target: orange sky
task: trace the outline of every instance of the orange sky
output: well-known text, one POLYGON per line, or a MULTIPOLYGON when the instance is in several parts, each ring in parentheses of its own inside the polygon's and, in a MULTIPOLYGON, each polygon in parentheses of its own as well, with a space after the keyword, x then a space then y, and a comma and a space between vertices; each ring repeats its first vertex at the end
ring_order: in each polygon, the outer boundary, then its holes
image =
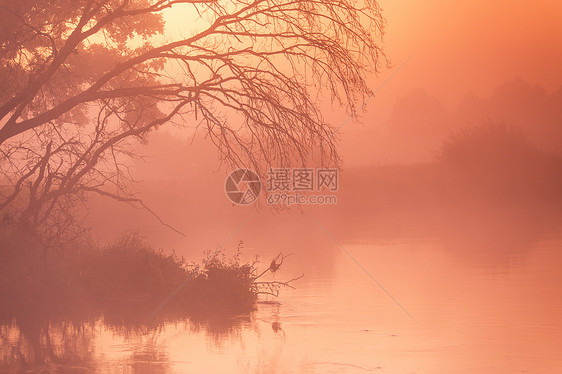
MULTIPOLYGON (((446 111, 453 113, 465 95, 470 92, 485 99, 501 84, 519 78, 532 85, 540 85, 550 93, 562 87, 562 0, 541 0, 532 3, 520 0, 509 1, 461 0, 405 0, 399 1, 379 0, 388 23, 384 40, 384 48, 394 67, 370 78, 371 89, 376 90, 376 97, 371 99, 357 122, 349 122, 342 128, 340 148, 345 166, 397 162, 426 161, 429 157, 429 148, 434 146, 419 139, 421 152, 425 152, 425 159, 413 154, 407 157, 407 146, 393 143, 386 138, 389 122, 397 99, 410 96, 414 91, 422 89, 446 111), (383 88, 379 87, 409 57, 413 57, 383 88), (403 153, 406 157, 400 160, 403 153)), ((193 26, 196 22, 185 22, 188 7, 177 6, 166 12, 167 30, 174 34, 193 26)), ((348 117, 326 106, 324 115, 338 128, 348 117)), ((430 118, 415 124, 423 131, 434 120, 430 118)), ((414 112, 407 121, 412 122, 417 118, 414 112)), ((461 123, 450 123, 451 128, 459 127, 461 123)), ((444 117, 442 125, 449 122, 444 117)), ((411 136, 419 138, 415 132, 411 136)))
POLYGON ((532 2, 525 1, 439 0, 420 1, 416 0, 403 0, 399 2, 383 0, 382 4, 388 23, 385 46, 396 66, 413 53, 414 58, 396 80, 395 85, 404 89, 422 87, 442 98, 454 100, 468 88, 485 95, 501 82, 518 76, 532 83, 539 83, 549 90, 559 87, 562 83, 562 1, 548 0, 532 2))
MULTIPOLYGON (((470 91, 485 98, 500 84, 518 77, 533 85, 538 84, 550 92, 562 87, 562 1, 546 0, 531 2, 526 1, 442 0, 404 0, 400 1, 380 0, 384 14, 388 21, 387 32, 384 41, 385 48, 395 67, 401 65, 409 56, 414 55, 408 63, 389 83, 384 86, 370 102, 360 124, 347 124, 343 130, 342 154, 348 166, 372 160, 366 152, 369 140, 380 135, 384 129, 396 98, 407 95, 416 89, 422 88, 442 102, 446 108, 453 110, 465 94, 470 91)), ((372 80, 372 86, 375 90, 393 71, 389 70, 372 80)))

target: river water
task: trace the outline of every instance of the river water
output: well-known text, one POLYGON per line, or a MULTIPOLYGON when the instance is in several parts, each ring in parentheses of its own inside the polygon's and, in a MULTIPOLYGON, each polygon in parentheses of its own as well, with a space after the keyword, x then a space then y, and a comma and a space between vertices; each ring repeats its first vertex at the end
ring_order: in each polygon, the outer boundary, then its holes
POLYGON ((305 269, 305 276, 295 284, 296 289, 285 289, 279 298, 261 298, 254 313, 229 319, 196 324, 185 320, 165 323, 156 328, 123 328, 114 322, 108 323, 102 315, 94 317, 86 324, 69 323, 52 327, 50 342, 39 339, 39 347, 24 343, 33 328, 21 332, 16 322, 2 327, 4 361, 14 357, 14 351, 39 350, 49 344, 49 365, 30 367, 30 371, 45 369, 62 372, 139 373, 492 373, 562 373, 562 271, 562 238, 551 237, 535 240, 522 248, 478 248, 470 252, 453 242, 437 238, 427 239, 363 240, 326 244, 325 252, 330 261, 317 263, 311 257, 301 262, 298 269, 305 269))

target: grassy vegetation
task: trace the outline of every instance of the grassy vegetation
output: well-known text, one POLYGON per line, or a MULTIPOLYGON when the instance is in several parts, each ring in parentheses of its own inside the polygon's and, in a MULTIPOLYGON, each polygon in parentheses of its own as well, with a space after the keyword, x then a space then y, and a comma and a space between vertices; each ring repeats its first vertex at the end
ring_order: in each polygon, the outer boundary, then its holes
POLYGON ((59 248, 44 248, 32 235, 12 228, 0 230, 0 293, 3 298, 0 316, 5 321, 32 310, 46 317, 62 315, 67 312, 75 315, 78 310, 88 314, 91 310, 111 311, 120 316, 124 309, 130 311, 121 319, 142 318, 147 319, 155 309, 166 301, 162 313, 187 315, 248 312, 253 309, 258 294, 264 293, 264 285, 274 288, 289 284, 278 282, 259 282, 260 276, 268 272, 268 268, 258 276, 258 262, 243 263, 238 254, 228 258, 222 251, 207 252, 202 264, 189 263, 183 258, 154 249, 136 234, 126 234, 113 243, 101 248, 82 243, 66 250, 59 248), (177 290, 173 298, 168 299, 173 290, 177 290))
POLYGON ((189 320, 192 329, 204 328, 214 339, 233 333, 250 317, 259 293, 276 294, 281 287, 290 283, 262 281, 262 276, 279 268, 284 257, 276 258, 269 267, 259 271, 257 259, 247 263, 241 260, 239 251, 233 256, 227 256, 222 250, 205 252, 203 261, 188 263, 184 258, 155 249, 136 234, 125 234, 113 243, 100 247, 82 242, 64 247, 46 248, 32 232, 13 226, 0 228, 0 333, 7 336, 17 330, 12 340, 0 341, 0 372, 47 371, 55 371, 59 364, 88 369, 93 364, 92 347, 98 321, 103 321, 104 326, 123 336, 160 330, 167 323, 189 320))

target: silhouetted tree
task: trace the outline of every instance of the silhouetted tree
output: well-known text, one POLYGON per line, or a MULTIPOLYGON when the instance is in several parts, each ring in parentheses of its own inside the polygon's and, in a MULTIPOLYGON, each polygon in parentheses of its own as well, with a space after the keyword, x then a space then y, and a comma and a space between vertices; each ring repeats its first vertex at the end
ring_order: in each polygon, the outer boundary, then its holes
POLYGON ((304 159, 313 152, 323 161, 337 161, 333 128, 322 119, 316 96, 321 91, 351 112, 370 92, 365 81, 368 71, 378 71, 386 59, 377 41, 382 35, 384 23, 378 4, 372 0, 156 0, 22 0, 0 4, 0 157, 1 185, 0 210, 15 212, 26 222, 51 228, 55 236, 72 225, 73 210, 92 192, 139 204, 130 189, 132 178, 125 160, 132 156, 131 141, 144 141, 151 130, 168 123, 203 130, 218 148, 221 159, 229 163, 251 165, 258 170, 261 165, 304 159), (165 11, 179 12, 190 25, 181 37, 165 32, 165 11))

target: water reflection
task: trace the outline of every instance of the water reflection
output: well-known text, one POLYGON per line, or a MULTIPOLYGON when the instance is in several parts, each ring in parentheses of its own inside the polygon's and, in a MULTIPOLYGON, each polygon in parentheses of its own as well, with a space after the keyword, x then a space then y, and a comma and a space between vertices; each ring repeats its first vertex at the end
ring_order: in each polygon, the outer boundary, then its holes
MULTIPOLYGON (((33 317, 27 316, 2 323, 0 330, 1 341, 0 348, 0 372, 40 371, 85 372, 97 371, 106 372, 161 373, 169 372, 172 365, 166 340, 179 335, 205 336, 212 346, 220 346, 223 342, 239 338, 241 329, 250 325, 253 318, 249 315, 234 316, 230 313, 210 313, 205 316, 175 317, 166 316, 155 321, 127 319, 123 319, 123 314, 115 315, 110 312, 91 316, 83 319, 44 319, 38 313, 33 317)), ((129 310, 127 314, 130 318, 134 314, 129 310)), ((146 313, 141 313, 144 318, 146 313)))
MULTIPOLYGON (((559 236, 513 227, 506 231, 499 225, 466 232, 462 235, 452 229, 449 236, 407 239, 348 237, 340 243, 416 318, 413 322, 338 246, 325 242, 312 253, 324 253, 330 261, 314 263, 315 271, 307 273, 294 291, 286 292, 278 299, 262 299, 253 312, 241 316, 216 307, 199 315, 164 314, 154 321, 146 321, 147 311, 137 307, 127 309, 109 308, 96 314, 68 313, 59 317, 36 309, 4 319, 1 328, 1 372, 11 372, 43 369, 48 371, 77 372, 182 373, 186 372, 279 373, 371 372, 408 373, 540 372, 557 374, 562 368, 559 352, 562 347, 562 302, 558 288, 561 283, 562 240, 559 236)), ((294 254, 303 270, 313 257, 307 258, 302 248, 294 254)))
POLYGON ((54 369, 58 367, 80 369, 90 369, 95 367, 95 353, 93 349, 95 337, 95 326, 89 321, 55 321, 19 319, 11 323, 3 324, 0 328, 2 339, 0 350, 2 359, 0 368, 2 372, 21 371, 32 368, 47 368, 54 369))

